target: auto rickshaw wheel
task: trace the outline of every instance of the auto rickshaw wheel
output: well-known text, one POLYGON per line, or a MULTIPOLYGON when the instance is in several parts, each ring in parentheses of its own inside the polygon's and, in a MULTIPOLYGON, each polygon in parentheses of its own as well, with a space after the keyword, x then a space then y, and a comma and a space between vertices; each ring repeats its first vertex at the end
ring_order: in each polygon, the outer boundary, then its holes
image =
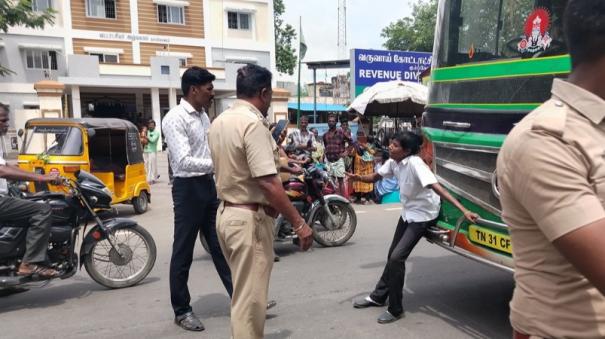
POLYGON ((133 198, 132 200, 132 204, 136 213, 138 214, 142 214, 146 212, 148 208, 149 202, 149 198, 146 191, 141 191, 139 195, 139 196, 133 198))

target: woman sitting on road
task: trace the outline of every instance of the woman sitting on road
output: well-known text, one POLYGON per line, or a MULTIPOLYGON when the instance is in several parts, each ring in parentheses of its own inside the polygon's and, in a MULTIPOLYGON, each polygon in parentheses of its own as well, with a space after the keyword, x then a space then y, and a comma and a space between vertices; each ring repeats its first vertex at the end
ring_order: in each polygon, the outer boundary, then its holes
POLYGON ((378 324, 390 323, 400 318, 404 312, 402 304, 402 296, 405 274, 405 262, 413 249, 424 234, 428 226, 434 224, 440 209, 440 197, 444 198, 459 209, 469 221, 476 222, 478 215, 467 210, 438 183, 436 178, 429 168, 418 155, 422 141, 421 137, 411 132, 398 133, 392 140, 389 147, 390 159, 375 173, 367 175, 347 174, 352 180, 370 183, 376 182, 382 178, 396 177, 399 182, 401 200, 403 207, 388 255, 388 260, 383 273, 373 292, 364 298, 354 301, 354 308, 364 308, 372 306, 385 306, 388 297, 389 303, 388 310, 378 317, 378 324))

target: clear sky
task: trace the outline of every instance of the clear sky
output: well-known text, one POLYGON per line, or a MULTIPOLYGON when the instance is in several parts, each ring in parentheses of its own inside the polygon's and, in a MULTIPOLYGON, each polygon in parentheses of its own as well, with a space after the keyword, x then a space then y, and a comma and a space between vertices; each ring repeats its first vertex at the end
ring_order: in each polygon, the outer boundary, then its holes
MULTIPOLYGON (((302 29, 308 49, 304 61, 336 60, 338 55, 337 39, 338 35, 337 27, 338 19, 338 0, 284 0, 286 11, 283 17, 284 21, 292 25, 298 32, 299 18, 302 18, 302 29)), ((383 49, 384 40, 380 35, 382 29, 392 22, 411 14, 412 0, 347 0, 347 36, 348 48, 383 49)), ((339 72, 335 71, 330 72, 318 71, 317 81, 330 81, 329 77, 339 72)), ((312 82, 312 72, 303 65, 302 74, 303 82, 312 82)), ((295 80, 296 71, 294 77, 284 77, 288 80, 295 80)), ((298 40, 295 45, 298 51, 298 40)))

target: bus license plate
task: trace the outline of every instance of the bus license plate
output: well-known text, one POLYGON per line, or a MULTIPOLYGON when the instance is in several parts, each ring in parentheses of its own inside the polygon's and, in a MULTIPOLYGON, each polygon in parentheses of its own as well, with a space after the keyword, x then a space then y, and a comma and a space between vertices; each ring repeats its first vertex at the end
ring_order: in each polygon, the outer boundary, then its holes
POLYGON ((507 253, 512 255, 512 247, 511 243, 510 236, 498 233, 479 227, 475 225, 470 225, 469 230, 470 240, 473 242, 507 253))

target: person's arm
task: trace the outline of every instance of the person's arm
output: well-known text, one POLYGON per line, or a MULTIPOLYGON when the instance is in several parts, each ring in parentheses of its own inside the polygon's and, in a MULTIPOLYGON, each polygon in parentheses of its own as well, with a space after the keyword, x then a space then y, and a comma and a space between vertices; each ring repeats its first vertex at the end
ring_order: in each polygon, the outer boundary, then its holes
POLYGON ((148 137, 147 135, 148 142, 153 143, 157 142, 159 139, 160 133, 156 130, 154 131, 148 131, 148 137))
POLYGON ((435 183, 429 186, 442 198, 446 200, 452 204, 461 211, 467 220, 471 222, 476 222, 479 217, 479 215, 468 210, 455 198, 445 189, 439 183, 435 183))
POLYGON ((300 240, 300 248, 305 251, 313 244, 312 231, 289 200, 285 192, 277 174, 277 169, 275 165, 273 152, 277 152, 277 146, 273 140, 269 130, 259 121, 251 122, 243 137, 246 160, 248 164, 252 178, 257 182, 265 197, 270 206, 276 210, 281 214, 289 221, 300 240))
POLYGON ((351 143, 353 142, 352 135, 350 130, 344 131, 345 130, 341 130, 343 134, 345 142, 351 143))
POLYGON ((394 160, 390 159, 382 165, 375 173, 360 176, 360 175, 353 174, 349 173, 345 173, 347 177, 354 181, 359 181, 367 183, 374 183, 384 178, 393 178, 394 174, 393 170, 394 160))
POLYGON ((345 174, 350 180, 354 181, 358 181, 366 183, 374 183, 382 179, 382 176, 378 173, 374 173, 366 175, 360 175, 346 172, 345 174))
POLYGON ((0 165, 0 178, 11 180, 19 180, 28 181, 56 183, 59 177, 59 174, 53 174, 45 175, 39 174, 32 172, 25 171, 17 167, 8 165, 0 165))
POLYGON ((283 172, 297 175, 302 173, 303 172, 301 167, 297 165, 290 166, 286 166, 282 165, 281 167, 280 165, 280 172, 283 172))
POLYGON ((605 209, 591 181, 591 168, 586 165, 585 154, 573 145, 551 136, 540 135, 539 132, 528 133, 518 152, 513 154, 514 161, 509 161, 506 176, 499 167, 498 172, 503 204, 505 208, 507 201, 513 200, 523 206, 544 235, 566 259, 605 296, 605 235, 605 209))
POLYGON ((271 207, 278 211, 281 214, 290 222, 300 241, 299 246, 304 251, 308 250, 311 246, 313 242, 312 231, 309 226, 289 200, 277 175, 271 175, 258 178, 256 180, 264 194, 271 207))
POLYGON ((468 210, 455 198, 439 184, 435 175, 423 161, 420 157, 415 156, 409 158, 411 169, 422 186, 423 187, 429 187, 442 198, 448 201, 461 211, 467 220, 474 223, 479 217, 479 215, 468 210))
POLYGON ((601 219, 562 236, 554 241, 553 244, 574 267, 583 275, 605 296, 605 245, 605 234, 603 231, 605 228, 605 219, 601 219))
POLYGON ((308 158, 306 158, 303 160, 296 159, 290 158, 288 158, 288 162, 291 163, 299 165, 303 165, 307 163, 308 163, 308 158))
POLYGON ((197 158, 192 156, 189 138, 186 131, 187 126, 177 117, 174 116, 169 119, 165 119, 163 123, 163 128, 164 134, 171 157, 179 164, 179 169, 188 172, 212 173, 214 169, 211 158, 203 159, 197 158))

